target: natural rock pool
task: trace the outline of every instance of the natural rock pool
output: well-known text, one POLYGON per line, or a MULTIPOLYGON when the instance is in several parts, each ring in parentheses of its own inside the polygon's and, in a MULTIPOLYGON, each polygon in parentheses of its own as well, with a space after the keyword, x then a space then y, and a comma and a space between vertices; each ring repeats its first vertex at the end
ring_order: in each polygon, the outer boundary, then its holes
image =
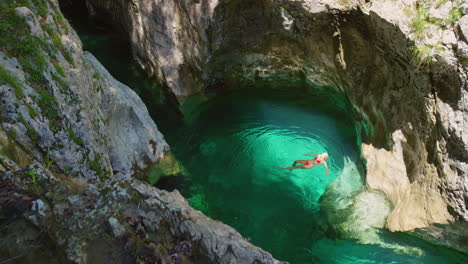
MULTIPOLYGON (((453 250, 431 244, 406 233, 390 233, 383 230, 374 230, 375 237, 367 242, 350 239, 336 232, 324 215, 334 207, 323 206, 320 199, 331 182, 340 181, 341 190, 354 191, 362 187, 363 173, 354 125, 342 110, 337 111, 326 97, 316 96, 304 89, 299 92, 277 90, 243 90, 219 95, 199 103, 197 98, 189 98, 184 105, 185 120, 181 119, 166 101, 153 102, 151 98, 160 98, 164 94, 133 69, 126 45, 117 46, 115 40, 100 32, 82 26, 77 27, 85 49, 91 51, 109 70, 115 77, 140 92, 155 120, 171 146, 173 153, 185 168, 185 173, 176 177, 168 177, 159 182, 157 186, 169 189, 177 188, 189 201, 192 206, 209 216, 233 227, 254 244, 272 253, 275 258, 293 263, 464 263, 466 256, 453 250), (312 154, 329 152, 331 174, 328 178, 322 165, 309 170, 282 171, 278 166, 290 166, 294 160, 307 158, 302 154, 312 154)), ((344 198, 335 197, 337 201, 352 202, 344 198)))
MULTIPOLYGON (((330 194, 336 203, 352 203, 347 194, 360 191, 363 184, 362 169, 355 128, 349 116, 326 97, 312 95, 306 91, 296 92, 276 90, 251 90, 245 89, 217 96, 195 107, 191 106, 190 99, 185 105, 191 110, 186 111, 187 127, 169 140, 173 151, 185 167, 185 176, 178 178, 164 178, 157 186, 171 190, 177 188, 188 199, 191 206, 209 216, 233 227, 252 243, 272 253, 275 258, 293 263, 442 263, 457 263, 456 254, 451 262, 449 252, 402 233, 392 234, 382 230, 374 230, 367 235, 365 230, 356 236, 366 237, 361 242, 347 238, 341 234, 334 233, 324 214, 337 209, 336 205, 322 205, 321 198, 330 183, 336 181, 344 195, 330 194), (308 159, 302 154, 313 154, 329 152, 330 177, 326 176, 324 166, 317 166, 311 169, 283 170, 277 166, 290 166, 295 159, 308 159)), ((374 207, 383 206, 377 202, 369 202, 374 207)), ((376 207, 368 210, 375 211, 376 207)))
POLYGON ((197 107, 194 120, 188 120, 190 124, 173 145, 173 151, 181 160, 189 174, 185 179, 190 183, 177 186, 194 208, 233 227, 253 243, 269 250, 277 258, 297 262, 309 261, 312 257, 310 249, 317 236, 317 223, 315 219, 320 209, 319 200, 328 185, 345 171, 356 176, 349 178, 357 181, 348 183, 350 187, 359 187, 362 183, 357 167, 359 154, 355 146, 355 130, 351 123, 325 112, 329 108, 323 99, 303 92, 299 95, 295 92, 264 90, 253 91, 242 90, 217 97, 197 107), (317 166, 311 169, 283 170, 277 166, 291 166, 294 160, 312 159, 303 155, 323 153, 328 152, 330 156, 328 162, 331 172, 328 178, 324 166, 317 166))

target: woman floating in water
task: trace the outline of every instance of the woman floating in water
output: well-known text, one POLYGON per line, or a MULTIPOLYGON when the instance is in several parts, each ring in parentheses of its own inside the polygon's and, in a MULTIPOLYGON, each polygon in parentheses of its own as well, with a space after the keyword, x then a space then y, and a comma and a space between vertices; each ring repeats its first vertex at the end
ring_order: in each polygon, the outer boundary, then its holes
POLYGON ((321 154, 305 154, 305 156, 315 156, 315 158, 311 160, 297 160, 293 163, 292 167, 288 167, 284 168, 285 167, 279 167, 282 169, 287 169, 291 170, 299 168, 306 169, 310 169, 314 167, 316 165, 323 164, 326 168, 327 172, 326 173, 327 176, 329 176, 329 168, 325 160, 329 157, 327 153, 323 153, 321 154), (299 163, 303 165, 295 165, 299 163))

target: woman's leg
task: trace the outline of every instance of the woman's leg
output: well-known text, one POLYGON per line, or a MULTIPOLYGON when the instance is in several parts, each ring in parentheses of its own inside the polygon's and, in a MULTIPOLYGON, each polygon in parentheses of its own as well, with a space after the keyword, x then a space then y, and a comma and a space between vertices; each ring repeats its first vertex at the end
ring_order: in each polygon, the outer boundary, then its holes
POLYGON ((295 165, 297 166, 287 167, 278 167, 282 169, 287 169, 291 170, 299 168, 303 168, 304 169, 309 168, 304 165, 295 165))
POLYGON ((294 162, 292 166, 294 166, 292 167, 296 166, 297 163, 304 164, 305 164, 309 161, 307 160, 297 160, 295 161, 294 162))

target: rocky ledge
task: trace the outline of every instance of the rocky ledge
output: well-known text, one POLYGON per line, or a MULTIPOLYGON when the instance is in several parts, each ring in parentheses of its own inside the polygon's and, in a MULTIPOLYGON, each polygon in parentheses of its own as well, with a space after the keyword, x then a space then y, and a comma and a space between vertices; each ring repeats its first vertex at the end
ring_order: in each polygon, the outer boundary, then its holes
MULTIPOLYGON (((33 163, 28 167, 10 171, 3 175, 0 190, 1 218, 11 223, 6 229, 13 229, 17 218, 26 219, 30 225, 38 228, 36 235, 42 234, 49 237, 53 245, 63 251, 64 259, 77 263, 102 263, 110 259, 117 262, 136 260, 146 263, 179 263, 183 261, 187 263, 283 263, 276 260, 268 253, 244 240, 238 232, 223 223, 211 219, 190 207, 185 199, 176 191, 172 192, 162 191, 136 179, 127 174, 118 173, 102 184, 97 185, 46 171, 39 163, 33 163)), ((21 255, 29 246, 25 243, 14 247, 16 238, 13 234, 10 240, 13 245, 1 250, 7 256, 11 254, 21 255)), ((59 256, 58 251, 48 253, 53 256, 59 256)), ((47 241, 43 239, 37 242, 38 246, 47 241)), ((54 247, 43 247, 47 251, 51 251, 54 247)))

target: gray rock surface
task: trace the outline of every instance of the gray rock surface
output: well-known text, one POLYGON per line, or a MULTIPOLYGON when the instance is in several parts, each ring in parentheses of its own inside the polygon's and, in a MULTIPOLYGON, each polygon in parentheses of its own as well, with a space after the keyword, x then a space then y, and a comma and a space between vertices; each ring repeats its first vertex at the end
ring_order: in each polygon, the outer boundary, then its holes
POLYGON ((85 52, 86 61, 104 78, 105 87, 102 91, 100 106, 103 114, 103 118, 108 122, 106 128, 109 141, 109 157, 113 171, 120 171, 124 173, 129 173, 132 168, 145 168, 149 165, 161 159, 169 149, 168 145, 165 141, 163 136, 158 130, 154 122, 151 118, 145 105, 135 92, 125 85, 114 79, 92 54, 85 52))
POLYGON ((205 32, 208 28, 217 0, 204 0, 196 1, 186 0, 180 1, 144 0, 130 1, 120 0, 116 1, 110 0, 87 0, 88 7, 93 10, 104 10, 109 14, 113 21, 129 38, 132 45, 134 57, 143 69, 150 75, 164 81, 177 96, 181 97, 201 91, 201 77, 202 67, 206 60, 206 52, 208 41, 205 32))
POLYGON ((170 225, 170 229, 173 234, 189 234, 192 239, 200 243, 200 250, 214 263, 284 263, 274 259, 270 254, 244 240, 240 234, 232 228, 218 221, 211 220, 200 212, 191 208, 188 203, 180 194, 177 190, 171 192, 161 191, 140 182, 131 179, 130 183, 133 190, 135 190, 141 195, 145 196, 144 203, 147 207, 152 209, 148 214, 153 213, 153 219, 148 219, 156 222, 167 221, 170 225))
POLYGON ((36 51, 45 59, 45 68, 42 74, 45 83, 44 88, 28 80, 29 75, 16 58, 0 52, 0 65, 10 74, 19 81, 24 98, 18 98, 17 89, 8 84, 0 85, 0 91, 2 103, 1 114, 5 118, 1 120, 1 125, 6 132, 14 134, 17 142, 32 153, 37 160, 46 163, 45 157, 50 160, 61 170, 73 176, 100 179, 109 178, 114 170, 128 173, 143 169, 159 160, 169 148, 163 137, 150 117, 145 106, 139 97, 128 87, 116 81, 91 54, 84 54, 81 48, 81 42, 76 34, 67 23, 62 25, 58 21, 58 5, 55 0, 46 1, 47 12, 44 19, 26 7, 16 7, 16 14, 24 20, 32 35, 44 41, 49 48, 38 46, 36 51))
POLYGON ((460 20, 458 23, 460 30, 462 34, 462 37, 466 40, 464 41, 468 40, 468 15, 464 15, 460 20))
MULTIPOLYGON (((96 263, 96 258, 100 260, 111 259, 119 259, 123 256, 132 256, 143 263, 155 263, 164 259, 164 253, 175 262, 183 260, 195 263, 285 263, 276 260, 268 253, 244 240, 240 234, 231 227, 209 218, 189 206, 187 201, 176 191, 172 192, 162 191, 136 179, 127 174, 118 173, 104 183, 94 184, 89 181, 79 183, 75 180, 65 181, 52 174, 37 163, 33 164, 24 170, 13 171, 8 175, 0 175, 1 181, 6 184, 0 185, 0 198, 7 189, 20 193, 27 193, 32 182, 31 178, 21 176, 34 173, 36 180, 35 200, 26 202, 28 206, 22 208, 24 216, 35 226, 41 230, 48 230, 48 233, 65 252, 68 259, 76 263, 96 263), (93 249, 103 242, 107 247, 97 251, 93 249), (108 249, 115 244, 120 245, 115 253, 108 249)), ((9 196, 10 201, 20 206, 21 196, 9 196)), ((5 199, 0 199, 1 206, 5 199)))

